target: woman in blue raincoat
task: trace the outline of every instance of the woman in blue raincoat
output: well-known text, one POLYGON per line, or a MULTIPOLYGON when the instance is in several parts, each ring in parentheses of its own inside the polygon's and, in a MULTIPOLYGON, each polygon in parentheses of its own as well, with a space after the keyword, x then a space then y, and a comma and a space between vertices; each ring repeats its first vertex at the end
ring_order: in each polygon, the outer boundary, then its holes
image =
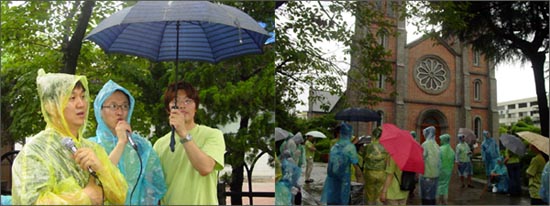
POLYGON ((46 73, 40 68, 36 81, 42 114, 46 123, 46 128, 38 134, 34 135, 30 141, 26 143, 15 159, 12 168, 13 179, 12 192, 12 204, 17 205, 76 205, 109 204, 119 205, 124 203, 128 186, 123 176, 116 167, 110 161, 105 151, 100 145, 83 138, 83 134, 86 127, 89 108, 89 95, 87 78, 83 76, 58 73, 46 73))
POLYGON ((327 174, 321 198, 321 202, 324 204, 346 205, 349 203, 351 186, 351 172, 350 165, 358 163, 358 158, 355 146, 350 141, 352 130, 352 126, 346 123, 341 123, 340 127, 339 138, 335 145, 331 148, 327 170, 327 174))
POLYGON ((508 172, 506 167, 504 164, 504 159, 505 158, 499 157, 495 160, 497 160, 497 164, 495 166, 492 170, 490 175, 490 179, 491 181, 496 183, 496 192, 501 193, 508 193, 509 181, 508 172))
MULTIPOLYGON (((484 130, 483 135, 484 139, 482 143, 481 148, 482 159, 484 163, 487 180, 491 179, 489 177, 492 173, 493 168, 496 166, 497 159, 500 157, 499 150, 500 152, 497 142, 490 136, 488 131, 484 130)), ((489 185, 490 183, 488 180, 487 184, 489 185)))
POLYGON ((99 143, 107 152, 112 163, 116 165, 124 176, 128 184, 128 188, 125 203, 127 205, 133 204, 142 205, 156 205, 166 192, 166 186, 162 169, 157 153, 153 150, 150 142, 146 139, 137 134, 132 132, 130 124, 132 113, 135 106, 135 100, 128 90, 122 87, 110 79, 98 93, 94 102, 94 110, 97 123, 96 136, 89 140, 99 143), (129 143, 129 138, 134 141, 129 143), (133 147, 132 142, 136 145, 133 147))
POLYGON ((550 188, 549 190, 550 182, 550 161, 548 161, 545 166, 542 173, 541 182, 541 187, 539 193, 540 196, 543 202, 547 203, 546 204, 550 203, 549 199, 550 193, 550 188))
POLYGON ((300 186, 298 181, 301 175, 301 168, 297 166, 297 164, 293 157, 299 151, 296 146, 294 139, 290 137, 281 145, 280 149, 280 153, 281 175, 280 179, 275 184, 276 189, 275 198, 275 205, 292 205, 295 201, 295 196, 298 194, 300 186))

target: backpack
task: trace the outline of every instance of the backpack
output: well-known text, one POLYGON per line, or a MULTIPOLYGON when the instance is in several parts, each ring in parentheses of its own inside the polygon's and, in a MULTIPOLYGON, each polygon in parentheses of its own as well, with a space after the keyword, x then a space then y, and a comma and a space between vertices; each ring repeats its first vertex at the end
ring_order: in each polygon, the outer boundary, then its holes
POLYGON ((394 175, 398 182, 401 190, 407 191, 411 191, 414 190, 416 182, 415 174, 416 174, 415 172, 405 171, 403 171, 400 179, 398 178, 397 177, 395 173, 394 174, 394 175))
POLYGON ((346 170, 350 165, 349 162, 347 165, 347 158, 343 152, 343 146, 339 144, 335 144, 331 150, 329 156, 329 162, 327 170, 328 175, 332 177, 336 177, 339 178, 343 177, 346 170))

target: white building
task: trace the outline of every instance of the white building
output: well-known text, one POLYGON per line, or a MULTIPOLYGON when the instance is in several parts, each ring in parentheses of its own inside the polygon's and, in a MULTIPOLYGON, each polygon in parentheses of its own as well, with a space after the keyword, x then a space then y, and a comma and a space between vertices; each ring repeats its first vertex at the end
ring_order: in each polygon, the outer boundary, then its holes
POLYGON ((530 97, 532 98, 527 98, 509 101, 503 102, 498 102, 499 122, 501 124, 503 124, 508 126, 528 116, 531 118, 536 126, 540 127, 540 118, 538 108, 537 97, 530 97))

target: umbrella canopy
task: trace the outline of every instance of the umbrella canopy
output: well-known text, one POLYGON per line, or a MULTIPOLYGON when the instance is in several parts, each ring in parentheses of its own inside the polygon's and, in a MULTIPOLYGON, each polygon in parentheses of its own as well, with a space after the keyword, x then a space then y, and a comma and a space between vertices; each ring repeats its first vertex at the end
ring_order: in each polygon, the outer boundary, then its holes
POLYGON ((312 136, 316 138, 326 138, 326 134, 325 136, 322 132, 316 131, 310 131, 306 133, 305 136, 312 136))
POLYGON ((378 121, 381 119, 380 115, 376 112, 372 110, 364 108, 347 108, 343 110, 342 110, 337 113, 336 112, 335 118, 336 120, 351 121, 361 121, 363 122, 378 121))
MULTIPOLYGON (((168 61, 175 60, 175 76, 177 80, 178 60, 191 60, 215 63, 228 58, 246 54, 261 53, 263 46, 269 35, 256 21, 245 13, 233 7, 204 1, 140 1, 133 6, 121 10, 105 19, 85 37, 99 45, 107 53, 117 53, 128 54, 147 58, 153 61, 168 61)), ((170 140, 170 148, 173 153, 175 147, 174 126, 172 132, 170 140)), ((176 106, 178 97, 176 92, 176 106)))
POLYGON ((467 128, 459 128, 458 134, 464 134, 464 140, 467 144, 472 145, 476 143, 477 139, 477 137, 473 131, 467 128))
POLYGON ((513 135, 508 134, 504 134, 499 138, 501 142, 504 146, 505 147, 512 152, 520 156, 522 156, 525 154, 526 150, 526 148, 522 141, 517 137, 513 135))
POLYGON ((291 136, 294 136, 291 133, 279 127, 276 127, 275 129, 275 133, 274 138, 275 136, 275 141, 278 141, 283 140, 291 136))
POLYGON ((144 57, 153 61, 190 60, 203 61, 215 63, 225 59, 241 55, 262 52, 262 47, 270 35, 255 20, 241 10, 225 5, 203 1, 140 1, 134 5, 117 12, 104 20, 85 37, 99 45, 107 53, 121 53, 144 57))
POLYGON ((409 131, 402 130, 394 125, 386 123, 382 125, 382 132, 381 137, 379 141, 399 167, 403 171, 409 171, 424 174, 424 161, 422 156, 423 152, 423 148, 420 145, 411 135, 409 131))
POLYGON ((549 138, 536 133, 531 132, 527 131, 522 131, 524 132, 520 132, 516 133, 517 135, 526 140, 532 145, 536 147, 538 149, 546 154, 550 155, 550 145, 549 138))

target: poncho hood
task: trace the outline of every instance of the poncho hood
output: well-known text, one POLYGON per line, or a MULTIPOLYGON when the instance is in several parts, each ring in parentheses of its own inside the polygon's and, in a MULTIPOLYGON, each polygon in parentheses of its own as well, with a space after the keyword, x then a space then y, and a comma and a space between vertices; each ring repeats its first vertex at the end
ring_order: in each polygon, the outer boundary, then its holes
MULTIPOLYGON (((44 69, 39 69, 36 81, 39 98, 41 102, 41 110, 46 124, 46 128, 51 128, 58 132, 64 136, 71 137, 74 141, 79 142, 79 139, 72 134, 64 115, 64 110, 68 103, 73 90, 75 86, 80 81, 85 91, 86 100, 91 96, 89 94, 87 78, 84 76, 59 73, 45 73, 44 69)), ((85 130, 87 124, 88 114, 88 109, 86 111, 84 124, 78 129, 78 136, 81 137, 85 130)))
POLYGON ((110 79, 103 87, 99 92, 95 99, 94 104, 94 112, 97 124, 96 134, 98 138, 98 143, 100 143, 107 140, 111 142, 116 142, 117 138, 111 131, 107 125, 103 120, 101 114, 102 106, 104 103, 114 92, 119 91, 123 92, 129 99, 129 107, 128 114, 126 120, 130 125, 131 121, 131 117, 134 109, 135 104, 135 100, 128 90, 119 85, 110 79))

